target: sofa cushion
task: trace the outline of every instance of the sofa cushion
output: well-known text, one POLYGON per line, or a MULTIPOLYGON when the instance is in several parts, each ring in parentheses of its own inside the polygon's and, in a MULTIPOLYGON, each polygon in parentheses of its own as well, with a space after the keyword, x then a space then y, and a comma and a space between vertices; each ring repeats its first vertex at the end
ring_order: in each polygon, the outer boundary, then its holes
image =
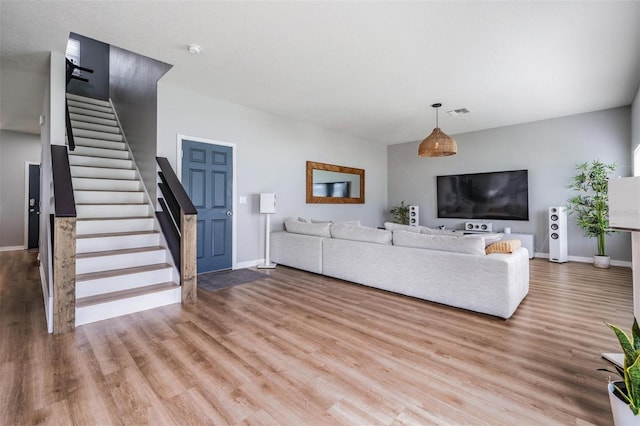
POLYGON ((510 254, 512 253, 521 246, 521 241, 516 239, 517 240, 507 240, 501 241, 488 245, 485 250, 486 254, 495 253, 506 253, 510 254))
POLYGON ((467 234, 462 237, 467 238, 476 238, 480 237, 483 238, 486 247, 499 241, 503 238, 503 234, 501 233, 478 233, 474 234, 467 234))
POLYGON ((439 235, 458 236, 461 234, 456 231, 451 229, 435 229, 424 226, 421 226, 420 229, 421 229, 421 233, 429 235, 439 235))
POLYGON ((330 229, 331 225, 330 223, 313 223, 303 222, 296 219, 286 219, 284 223, 286 231, 292 233, 310 235, 331 238, 331 233, 330 229))
POLYGON ((380 244, 390 245, 392 241, 392 235, 391 231, 384 230, 361 226, 345 224, 333 224, 331 227, 331 235, 333 238, 358 241, 369 242, 380 244))
POLYGON ((390 222, 385 222, 384 225, 385 229, 389 231, 401 230, 409 232, 420 233, 421 231, 421 227, 401 224, 390 222))
POLYGON ((428 249, 469 254, 478 255, 485 255, 485 249, 484 238, 477 236, 459 237, 447 235, 441 235, 419 234, 399 230, 393 231, 393 244, 397 246, 428 249))

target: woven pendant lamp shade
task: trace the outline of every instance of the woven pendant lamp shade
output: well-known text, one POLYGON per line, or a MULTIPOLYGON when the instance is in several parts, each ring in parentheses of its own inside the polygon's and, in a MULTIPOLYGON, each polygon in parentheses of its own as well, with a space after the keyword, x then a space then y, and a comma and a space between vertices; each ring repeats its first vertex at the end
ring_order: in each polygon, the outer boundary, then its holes
POLYGON ((422 157, 440 157, 454 155, 457 153, 457 144, 455 140, 443 132, 441 130, 438 126, 438 108, 443 105, 439 103, 436 103, 431 106, 436 109, 436 127, 430 135, 421 142, 418 151, 418 155, 422 157))
POLYGON ((418 155, 422 157, 438 157, 454 155, 457 153, 457 144, 454 139, 442 132, 440 128, 435 128, 429 136, 423 140, 418 149, 418 155))

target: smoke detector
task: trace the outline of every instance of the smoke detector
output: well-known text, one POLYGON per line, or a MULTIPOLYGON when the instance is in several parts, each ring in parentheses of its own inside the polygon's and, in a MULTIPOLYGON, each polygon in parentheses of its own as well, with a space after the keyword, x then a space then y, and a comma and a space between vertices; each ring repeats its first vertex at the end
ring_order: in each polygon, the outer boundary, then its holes
POLYGON ((202 49, 200 45, 196 44, 188 44, 187 48, 190 54, 198 54, 200 53, 202 49))
POLYGON ((447 114, 453 117, 455 117, 459 115, 462 115, 471 113, 471 111, 469 109, 465 108, 458 108, 460 109, 450 110, 452 111, 447 111, 447 114))

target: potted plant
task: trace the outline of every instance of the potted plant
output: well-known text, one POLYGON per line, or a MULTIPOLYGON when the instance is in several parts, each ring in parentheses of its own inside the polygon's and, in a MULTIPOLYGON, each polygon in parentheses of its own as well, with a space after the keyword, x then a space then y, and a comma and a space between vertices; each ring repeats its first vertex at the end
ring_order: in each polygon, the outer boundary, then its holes
POLYGON ((400 206, 395 206, 389 210, 392 216, 392 220, 396 223, 404 224, 405 225, 409 225, 409 206, 405 204, 402 200, 400 206))
POLYGON ((630 336, 616 326, 607 324, 615 333, 622 349, 624 357, 623 367, 616 365, 616 372, 620 375, 623 380, 619 381, 610 382, 608 386, 610 402, 615 425, 640 425, 640 416, 638 416, 640 409, 640 329, 635 318, 633 324, 630 336))
POLYGON ((576 214, 578 226, 582 228, 585 236, 597 238, 597 253, 594 257, 594 266, 602 268, 609 268, 610 259, 605 250, 605 235, 611 232, 609 228, 608 181, 609 174, 617 168, 615 163, 607 164, 597 160, 590 163, 585 162, 576 166, 577 173, 567 187, 579 192, 568 200, 567 210, 569 214, 576 214))

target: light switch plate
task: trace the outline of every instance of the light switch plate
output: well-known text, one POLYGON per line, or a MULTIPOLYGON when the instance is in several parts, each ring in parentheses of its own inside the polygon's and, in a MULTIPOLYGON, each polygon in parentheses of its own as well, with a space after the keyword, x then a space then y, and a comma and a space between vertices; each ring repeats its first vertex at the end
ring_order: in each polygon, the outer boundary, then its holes
POLYGON ((246 204, 247 202, 247 197, 245 196, 240 196, 239 199, 239 204, 246 204))

